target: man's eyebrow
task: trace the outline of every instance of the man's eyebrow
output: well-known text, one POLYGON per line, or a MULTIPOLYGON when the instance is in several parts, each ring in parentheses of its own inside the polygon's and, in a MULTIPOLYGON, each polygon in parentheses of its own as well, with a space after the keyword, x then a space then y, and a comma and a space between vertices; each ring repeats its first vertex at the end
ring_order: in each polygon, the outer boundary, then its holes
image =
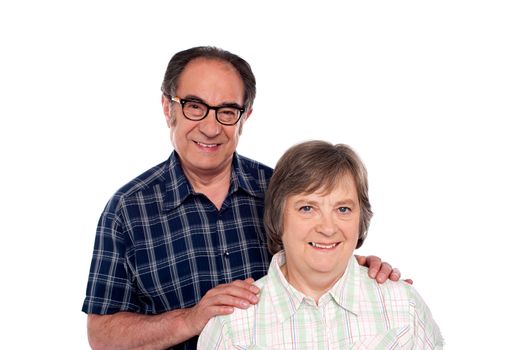
POLYGON ((244 107, 234 102, 225 102, 221 104, 217 107, 231 107, 239 109, 243 109, 244 107))
MULTIPOLYGON (((216 106, 211 106, 214 107, 233 107, 239 109, 245 108, 235 102, 224 102, 216 106)), ((183 98, 184 99, 197 102, 201 102, 205 104, 209 105, 206 101, 199 97, 195 95, 188 95, 183 98)))
POLYGON ((183 98, 183 99, 193 101, 206 103, 203 99, 195 95, 188 95, 183 98))

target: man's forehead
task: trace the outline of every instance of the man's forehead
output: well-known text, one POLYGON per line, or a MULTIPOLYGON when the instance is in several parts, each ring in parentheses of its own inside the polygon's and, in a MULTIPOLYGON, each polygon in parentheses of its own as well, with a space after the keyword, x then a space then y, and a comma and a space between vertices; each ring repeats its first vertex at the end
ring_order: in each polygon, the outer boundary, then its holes
POLYGON ((217 102, 222 103, 225 99, 227 102, 242 103, 244 92, 244 85, 241 77, 238 71, 228 62, 220 59, 196 58, 189 62, 179 77, 177 84, 176 94, 183 98, 187 95, 191 95, 196 96, 208 103, 217 102), (217 99, 220 101, 211 101, 217 99))

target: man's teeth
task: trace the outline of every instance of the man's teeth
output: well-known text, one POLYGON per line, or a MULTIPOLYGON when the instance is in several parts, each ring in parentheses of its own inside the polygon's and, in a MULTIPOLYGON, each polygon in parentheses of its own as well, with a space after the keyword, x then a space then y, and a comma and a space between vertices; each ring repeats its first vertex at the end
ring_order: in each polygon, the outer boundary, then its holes
POLYGON ((328 245, 316 243, 314 242, 310 242, 310 244, 314 247, 324 249, 330 249, 335 247, 338 243, 333 243, 328 245))
POLYGON ((216 144, 206 144, 198 142, 197 143, 197 144, 203 147, 212 148, 210 147, 215 147, 218 145, 216 144))

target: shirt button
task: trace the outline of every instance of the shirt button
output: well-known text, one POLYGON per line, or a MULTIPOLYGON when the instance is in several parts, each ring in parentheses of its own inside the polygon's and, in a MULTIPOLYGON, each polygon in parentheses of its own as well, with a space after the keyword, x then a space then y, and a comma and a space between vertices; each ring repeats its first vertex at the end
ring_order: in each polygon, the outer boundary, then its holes
POLYGON ((225 251, 224 254, 226 257, 229 257, 230 253, 227 251, 225 251))

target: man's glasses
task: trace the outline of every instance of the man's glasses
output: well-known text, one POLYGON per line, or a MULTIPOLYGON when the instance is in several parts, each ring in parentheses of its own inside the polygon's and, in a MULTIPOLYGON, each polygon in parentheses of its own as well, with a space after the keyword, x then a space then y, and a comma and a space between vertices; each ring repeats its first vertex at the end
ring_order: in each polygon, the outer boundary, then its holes
POLYGON ((228 126, 235 125, 240 119, 245 110, 241 108, 230 106, 221 106, 217 107, 208 105, 202 102, 188 99, 182 99, 176 96, 171 98, 172 101, 180 104, 184 115, 188 119, 194 121, 199 121, 205 118, 211 109, 215 111, 217 121, 222 124, 228 126))

